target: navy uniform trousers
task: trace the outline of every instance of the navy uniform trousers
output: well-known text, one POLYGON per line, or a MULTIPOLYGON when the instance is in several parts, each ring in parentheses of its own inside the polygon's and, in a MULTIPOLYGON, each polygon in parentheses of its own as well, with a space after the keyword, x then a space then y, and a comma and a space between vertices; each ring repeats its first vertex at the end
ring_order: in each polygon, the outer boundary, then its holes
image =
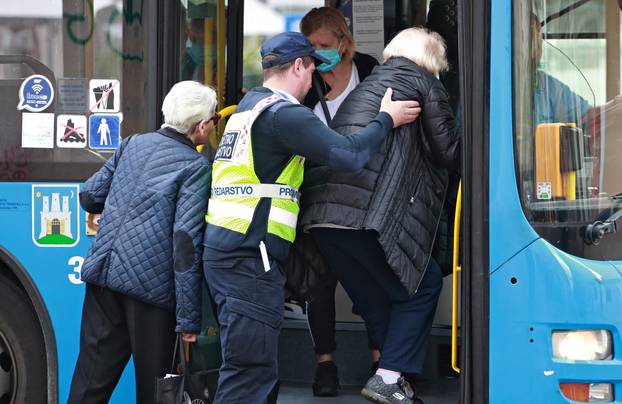
POLYGON ((363 230, 350 230, 327 228, 312 228, 311 232, 328 266, 336 275, 351 299, 357 311, 365 321, 371 344, 381 348, 380 367, 404 373, 422 374, 428 339, 442 286, 442 272, 436 262, 431 258, 424 276, 415 295, 411 297, 387 263, 385 254, 379 242, 375 231, 363 230))
POLYGON ((278 378, 278 345, 284 307, 284 287, 285 279, 281 266, 275 261, 271 259, 271 268, 266 273, 261 258, 241 258, 215 261, 204 260, 204 273, 217 308, 223 357, 214 404, 253 404, 276 403, 279 385, 278 378))

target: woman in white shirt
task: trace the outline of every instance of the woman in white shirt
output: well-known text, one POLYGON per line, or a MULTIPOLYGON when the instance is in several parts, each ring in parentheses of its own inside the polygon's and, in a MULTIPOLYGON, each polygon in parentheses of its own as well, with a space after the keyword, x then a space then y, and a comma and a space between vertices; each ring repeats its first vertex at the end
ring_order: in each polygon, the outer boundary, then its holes
MULTIPOLYGON (((313 78, 313 85, 304 102, 322 121, 328 125, 347 96, 357 85, 367 77, 378 63, 372 56, 356 52, 354 40, 340 11, 331 7, 312 8, 303 18, 300 25, 301 32, 306 36, 320 54, 332 62, 317 65, 313 78)), ((339 383, 337 369, 333 361, 333 354, 336 349, 335 336, 335 293, 337 277, 331 273, 321 283, 326 285, 307 306, 308 321, 318 364, 314 375, 313 392, 315 396, 334 396, 338 394, 339 383)), ((378 349, 370 343, 374 364, 376 365, 380 355, 378 349)))

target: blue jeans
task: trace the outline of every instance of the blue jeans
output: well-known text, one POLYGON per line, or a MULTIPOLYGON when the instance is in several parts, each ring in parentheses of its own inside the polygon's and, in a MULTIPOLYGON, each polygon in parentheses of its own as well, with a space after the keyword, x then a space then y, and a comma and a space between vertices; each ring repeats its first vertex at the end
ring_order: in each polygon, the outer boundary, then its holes
POLYGON ((266 272, 260 258, 241 258, 216 261, 204 261, 204 272, 212 296, 217 306, 217 313, 220 326, 221 345, 223 358, 214 404, 276 403, 278 391, 278 342, 283 317, 285 280, 281 267, 276 261, 272 261, 270 270, 266 272))
POLYGON ((359 313, 365 321, 370 340, 381 349, 380 367, 398 372, 420 374, 422 373, 427 347, 427 343, 442 286, 442 273, 437 263, 431 257, 425 274, 415 295, 411 297, 387 263, 385 255, 374 231, 321 228, 313 228, 311 232, 330 269, 334 271, 359 313))

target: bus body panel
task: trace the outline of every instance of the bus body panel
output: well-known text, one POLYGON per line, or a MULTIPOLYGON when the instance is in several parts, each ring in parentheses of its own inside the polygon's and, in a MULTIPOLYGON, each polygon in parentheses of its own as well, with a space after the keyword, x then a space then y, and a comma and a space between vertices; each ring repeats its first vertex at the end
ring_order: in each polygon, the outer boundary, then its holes
MULTIPOLYGON (((50 317, 57 344, 58 370, 59 402, 66 402, 73 372, 79 349, 79 333, 84 292, 84 284, 79 281, 79 271, 92 239, 85 234, 85 212, 79 209, 73 215, 79 222, 79 239, 76 245, 71 247, 43 247, 35 245, 34 221, 39 219, 39 212, 33 212, 33 193, 39 185, 46 187, 50 186, 70 189, 79 184, 63 183, 0 183, 0 222, 7 231, 0 233, 0 244, 10 252, 26 270, 39 291, 50 317)), ((110 402, 121 403, 134 402, 134 395, 133 366, 131 360, 110 402)), ((75 210, 75 201, 71 210, 75 210)))
POLYGON ((614 349, 621 346, 622 313, 619 309, 619 301, 622 294, 622 275, 611 263, 578 258, 559 250, 540 238, 527 220, 522 209, 517 186, 515 167, 512 110, 512 10, 510 1, 493 1, 491 11, 490 152, 489 226, 490 254, 490 330, 489 345, 490 403, 542 402, 551 403, 567 403, 559 388, 560 381, 593 382, 603 381, 615 384, 617 402, 622 402, 622 379, 620 354, 614 360, 583 363, 553 360, 551 334, 554 329, 608 329, 612 332, 614 349))
POLYGON ((512 119, 512 66, 511 37, 511 1, 493 1, 491 12, 491 40, 490 58, 491 62, 490 97, 490 138, 489 219, 490 271, 492 272, 539 237, 526 219, 522 210, 515 177, 514 151, 512 119))
POLYGON ((618 261, 611 261, 612 265, 618 270, 621 275, 622 275, 622 262, 618 261))
POLYGON ((557 249, 544 240, 540 239, 518 254, 491 275, 490 338, 490 391, 491 403, 539 402, 554 403, 567 403, 559 388, 559 382, 614 383, 618 402, 622 402, 622 354, 614 348, 622 346, 622 312, 619 306, 619 300, 622 295, 622 275, 611 263, 578 258, 557 249), (552 348, 552 331, 561 329, 604 329, 610 331, 613 339, 614 355, 613 360, 579 362, 554 359, 552 348))

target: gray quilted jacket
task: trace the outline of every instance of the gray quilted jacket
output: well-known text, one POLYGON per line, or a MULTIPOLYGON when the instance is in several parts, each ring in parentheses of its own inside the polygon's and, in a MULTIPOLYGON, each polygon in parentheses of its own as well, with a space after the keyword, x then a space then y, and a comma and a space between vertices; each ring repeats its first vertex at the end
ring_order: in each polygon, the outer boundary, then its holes
POLYGON ((202 272, 201 268, 201 242, 211 177, 211 164, 195 150, 191 142, 182 135, 169 129, 162 129, 156 132, 137 135, 125 139, 112 158, 85 183, 80 194, 81 206, 89 213, 102 213, 99 230, 82 267, 82 281, 105 287, 153 305, 176 310, 177 332, 198 333, 200 329, 202 272))

